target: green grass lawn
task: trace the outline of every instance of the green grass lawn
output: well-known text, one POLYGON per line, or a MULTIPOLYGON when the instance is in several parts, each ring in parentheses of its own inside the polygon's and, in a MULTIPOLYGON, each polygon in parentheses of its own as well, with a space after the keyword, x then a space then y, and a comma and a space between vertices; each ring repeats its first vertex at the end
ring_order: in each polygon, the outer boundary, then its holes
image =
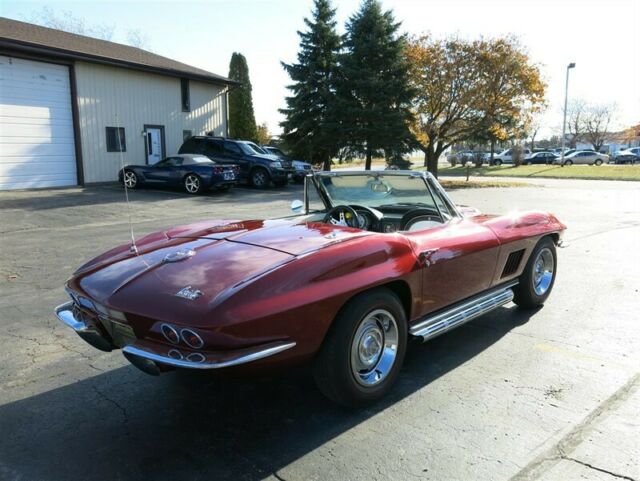
MULTIPOLYGON (((640 165, 603 165, 599 166, 581 165, 575 165, 562 167, 558 165, 532 165, 515 167, 511 166, 486 166, 479 168, 471 167, 470 174, 473 177, 491 176, 502 177, 551 178, 564 178, 583 179, 640 181, 640 165)), ((453 167, 441 167, 438 172, 439 176, 466 176, 466 167, 460 166, 453 167)))

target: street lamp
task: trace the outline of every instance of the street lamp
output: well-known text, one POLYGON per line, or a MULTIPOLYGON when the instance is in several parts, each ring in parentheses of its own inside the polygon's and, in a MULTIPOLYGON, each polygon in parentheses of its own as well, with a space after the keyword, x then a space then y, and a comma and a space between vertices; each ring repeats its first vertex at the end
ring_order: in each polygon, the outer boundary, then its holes
POLYGON ((568 64, 566 72, 565 95, 564 107, 563 116, 563 124, 561 142, 561 165, 563 168, 564 164, 565 143, 566 123, 567 106, 568 96, 568 91, 569 73, 570 69, 575 68, 575 63, 572 62, 568 64))

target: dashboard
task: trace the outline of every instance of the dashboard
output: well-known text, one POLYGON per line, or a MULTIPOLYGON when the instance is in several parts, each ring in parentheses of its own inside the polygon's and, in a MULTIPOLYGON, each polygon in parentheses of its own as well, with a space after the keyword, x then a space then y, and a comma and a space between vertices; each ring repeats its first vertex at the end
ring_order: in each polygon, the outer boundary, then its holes
MULTIPOLYGON (((376 209, 365 210, 357 206, 353 206, 358 218, 359 228, 370 231, 386 233, 391 233, 403 230, 403 218, 406 213, 412 211, 415 207, 392 208, 384 211, 376 209)), ((442 224, 442 220, 438 216, 430 215, 418 215, 408 221, 404 227, 404 230, 417 230, 432 227, 432 226, 442 224)))

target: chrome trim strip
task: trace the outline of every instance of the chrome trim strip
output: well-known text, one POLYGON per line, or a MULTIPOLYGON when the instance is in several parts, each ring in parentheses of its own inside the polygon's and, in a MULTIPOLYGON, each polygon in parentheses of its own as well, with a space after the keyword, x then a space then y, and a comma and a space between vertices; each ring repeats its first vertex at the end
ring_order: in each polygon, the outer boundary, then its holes
POLYGON ((455 328, 469 321, 512 301, 514 296, 512 288, 519 283, 514 281, 509 283, 475 298, 437 314, 429 316, 420 322, 412 326, 409 331, 411 335, 424 338, 421 340, 426 341, 455 328))
POLYGON ((268 357, 289 349, 295 346, 296 342, 287 342, 225 361, 217 362, 208 362, 205 360, 201 362, 192 362, 185 360, 174 359, 166 356, 159 355, 133 345, 128 345, 122 348, 123 353, 141 357, 155 362, 181 368, 196 369, 215 369, 229 367, 248 363, 268 357))

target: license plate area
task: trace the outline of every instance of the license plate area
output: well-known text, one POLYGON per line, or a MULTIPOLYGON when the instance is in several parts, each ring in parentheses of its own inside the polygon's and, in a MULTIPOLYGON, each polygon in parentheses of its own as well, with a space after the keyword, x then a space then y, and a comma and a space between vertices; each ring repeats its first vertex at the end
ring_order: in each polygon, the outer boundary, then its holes
POLYGON ((235 174, 232 172, 224 172, 223 175, 224 180, 234 180, 235 178, 235 174))
POLYGON ((133 343, 137 338, 131 326, 123 323, 106 318, 100 318, 103 325, 111 337, 113 342, 116 346, 121 347, 133 343))

